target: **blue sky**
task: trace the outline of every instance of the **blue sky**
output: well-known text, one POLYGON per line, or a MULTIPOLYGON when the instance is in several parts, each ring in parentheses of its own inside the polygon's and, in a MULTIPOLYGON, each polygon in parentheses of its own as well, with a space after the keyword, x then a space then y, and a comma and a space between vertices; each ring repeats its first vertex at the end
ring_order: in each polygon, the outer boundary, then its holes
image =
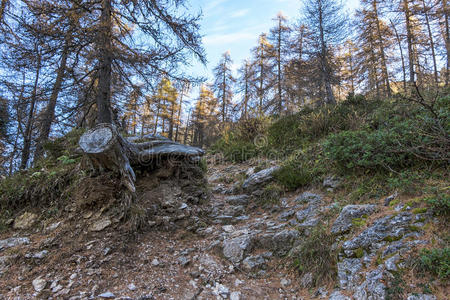
MULTIPOLYGON (((267 32, 275 24, 272 20, 280 11, 292 22, 299 18, 302 4, 302 0, 191 0, 191 4, 195 10, 201 9, 203 13, 202 26, 203 43, 207 53, 208 65, 204 67, 196 65, 192 71, 198 75, 203 75, 210 74, 212 69, 218 62, 222 54, 226 51, 230 51, 236 67, 240 65, 244 59, 250 56, 250 49, 255 46, 259 35, 263 32, 267 32)), ((359 0, 346 0, 346 6, 350 12, 358 5, 359 0)))
MULTIPOLYGON (((302 0, 190 0, 193 11, 203 11, 203 16, 201 26, 203 42, 207 55, 208 62, 207 67, 197 63, 187 71, 190 73, 199 76, 207 76, 211 82, 212 73, 211 70, 217 65, 223 53, 229 50, 234 63, 235 69, 239 68, 243 60, 250 57, 250 50, 256 45, 258 37, 261 33, 266 32, 275 24, 273 20, 280 11, 287 17, 290 22, 295 22, 301 15, 302 0)), ((350 13, 359 5, 359 0, 344 0, 345 5, 350 13)), ((198 97, 198 89, 194 89, 188 97, 194 100, 198 97)))

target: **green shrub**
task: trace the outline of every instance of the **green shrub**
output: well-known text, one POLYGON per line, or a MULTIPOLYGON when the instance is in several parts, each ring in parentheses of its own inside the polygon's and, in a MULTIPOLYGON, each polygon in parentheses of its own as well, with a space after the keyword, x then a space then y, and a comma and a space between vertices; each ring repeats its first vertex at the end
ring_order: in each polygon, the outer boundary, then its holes
POLYGON ((289 190, 294 190, 300 187, 310 184, 312 180, 313 175, 310 171, 307 166, 300 161, 289 160, 284 162, 280 169, 275 172, 274 176, 278 183, 282 184, 284 186, 289 190))
POLYGON ((413 165, 418 158, 408 151, 406 147, 410 145, 417 145, 418 143, 425 142, 425 138, 420 137, 415 134, 407 122, 392 128, 374 131, 365 130, 351 131, 346 131, 329 136, 324 143, 325 152, 329 159, 333 160, 341 167, 348 170, 355 169, 366 169, 379 170, 381 167, 387 170, 397 168, 402 168, 413 165))
POLYGON ((450 216, 450 194, 441 193, 434 196, 425 198, 425 201, 432 207, 434 214, 441 216, 450 216))
POLYGON ((421 251, 418 262, 419 270, 428 272, 438 277, 442 280, 447 280, 450 276, 450 247, 446 247, 441 249, 433 249, 429 250, 425 249, 421 251))
POLYGON ((224 156, 224 158, 232 162, 236 162, 237 163, 245 161, 257 156, 259 152, 259 150, 252 141, 246 141, 238 138, 232 131, 226 134, 212 146, 210 151, 213 153, 222 153, 224 156))
POLYGON ((332 280, 336 276, 337 256, 336 250, 333 250, 333 245, 335 241, 335 237, 327 232, 326 227, 318 226, 312 230, 310 235, 306 238, 303 241, 292 253, 294 260, 294 265, 301 275, 310 272, 313 274, 313 281, 314 285, 323 285, 323 280, 332 280))

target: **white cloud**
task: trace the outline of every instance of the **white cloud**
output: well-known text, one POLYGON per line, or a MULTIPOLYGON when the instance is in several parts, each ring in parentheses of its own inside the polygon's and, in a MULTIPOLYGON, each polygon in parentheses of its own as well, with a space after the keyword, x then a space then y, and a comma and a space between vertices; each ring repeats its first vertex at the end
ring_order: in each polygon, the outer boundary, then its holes
POLYGON ((231 14, 231 18, 238 18, 243 17, 247 15, 248 15, 249 11, 249 9, 240 9, 242 10, 238 10, 231 14))

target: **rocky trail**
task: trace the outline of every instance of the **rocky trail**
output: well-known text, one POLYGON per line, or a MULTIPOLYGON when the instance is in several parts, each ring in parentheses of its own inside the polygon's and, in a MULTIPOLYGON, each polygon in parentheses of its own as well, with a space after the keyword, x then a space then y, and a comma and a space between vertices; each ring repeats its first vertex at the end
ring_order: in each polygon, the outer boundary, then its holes
MULTIPOLYGON (((426 232, 427 224, 435 222, 430 214, 423 210, 414 209, 393 196, 370 204, 345 206, 334 216, 333 212, 339 210, 332 197, 333 189, 338 187, 340 181, 329 178, 320 190, 300 191, 288 194, 276 204, 266 207, 258 202, 262 189, 271 179, 276 166, 257 172, 245 165, 211 165, 208 172, 208 179, 212 196, 200 211, 195 202, 180 196, 176 189, 168 185, 162 196, 171 203, 163 207, 167 213, 151 223, 152 229, 135 236, 118 233, 113 229, 114 221, 98 218, 87 228, 79 224, 75 217, 36 223, 30 214, 14 221, 16 229, 0 233, 0 299, 262 299, 386 299, 388 282, 393 279, 396 271, 408 263, 408 253, 431 242, 426 232), (296 250, 309 235, 314 227, 321 223, 326 224, 337 237, 334 247, 340 250, 336 282, 325 282, 313 288, 313 275, 306 269, 300 277, 293 263, 296 250), (224 180, 246 172, 246 179, 241 186, 234 180, 224 180), (395 205, 388 204, 395 200, 395 205)), ((409 293, 408 300, 440 299, 446 292, 442 291, 435 296, 425 295, 416 289, 413 282, 409 282, 411 290, 417 290, 416 294, 409 293)))

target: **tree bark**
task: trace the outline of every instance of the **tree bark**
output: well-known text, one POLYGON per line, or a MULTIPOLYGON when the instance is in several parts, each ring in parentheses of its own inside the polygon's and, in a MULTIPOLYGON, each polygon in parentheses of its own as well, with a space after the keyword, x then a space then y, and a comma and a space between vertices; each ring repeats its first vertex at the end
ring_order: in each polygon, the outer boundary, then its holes
POLYGON ((415 67, 414 69, 415 55, 413 45, 414 39, 411 24, 411 12, 409 7, 408 0, 403 0, 403 6, 405 17, 406 22, 407 38, 408 50, 409 62, 409 66, 410 78, 409 80, 411 85, 415 85, 415 67))
POLYGON ((62 84, 64 78, 69 50, 69 41, 66 41, 63 51, 61 55, 61 61, 57 71, 57 74, 50 98, 41 122, 40 134, 37 140, 37 142, 34 160, 35 162, 41 158, 43 154, 43 145, 48 139, 50 133, 51 127, 55 117, 55 110, 58 97, 62 84))
POLYGON ((434 76, 436 87, 438 87, 439 81, 437 66, 437 64, 435 50, 434 38, 433 37, 429 19, 428 10, 425 3, 425 0, 422 0, 423 8, 423 14, 425 15, 425 19, 429 37, 431 51, 432 53, 433 64, 434 72, 434 76))
POLYGON ((384 49, 383 37, 382 37, 380 20, 379 20, 377 3, 376 0, 373 0, 372 3, 373 9, 375 16, 377 28, 377 36, 379 44, 379 48, 381 57, 381 64, 383 75, 385 78, 386 90, 388 98, 392 96, 389 78, 389 75, 387 67, 386 57, 384 49))
POLYGON ((102 7, 100 21, 100 27, 98 31, 98 38, 99 60, 98 83, 96 99, 98 114, 98 123, 112 123, 111 100, 111 84, 112 62, 113 61, 111 48, 112 46, 112 39, 111 4, 111 0, 102 0, 102 7))
POLYGON ((31 97, 30 109, 29 109, 27 122, 26 129, 24 135, 24 143, 22 153, 20 168, 22 170, 27 167, 30 155, 32 134, 34 119, 34 113, 37 100, 37 92, 40 74, 41 68, 41 54, 38 49, 38 47, 36 44, 37 64, 36 69, 35 80, 33 90, 31 97))
POLYGON ((390 21, 395 33, 397 42, 398 44, 401 57, 402 66, 403 76, 403 84, 404 90, 406 93, 407 88, 406 77, 406 71, 405 62, 402 45, 401 44, 401 40, 395 25, 391 19, 390 20, 390 21))
POLYGON ((135 193, 135 188, 134 183, 136 178, 133 167, 140 168, 152 168, 161 160, 181 160, 194 158, 203 156, 205 152, 201 149, 180 144, 166 139, 153 136, 143 136, 150 141, 141 143, 135 143, 131 142, 132 138, 126 139, 121 136, 114 125, 108 123, 98 124, 98 125, 84 134, 80 139, 79 144, 81 148, 89 159, 93 168, 101 172, 106 170, 114 172, 120 175, 123 184, 130 192, 135 193))

